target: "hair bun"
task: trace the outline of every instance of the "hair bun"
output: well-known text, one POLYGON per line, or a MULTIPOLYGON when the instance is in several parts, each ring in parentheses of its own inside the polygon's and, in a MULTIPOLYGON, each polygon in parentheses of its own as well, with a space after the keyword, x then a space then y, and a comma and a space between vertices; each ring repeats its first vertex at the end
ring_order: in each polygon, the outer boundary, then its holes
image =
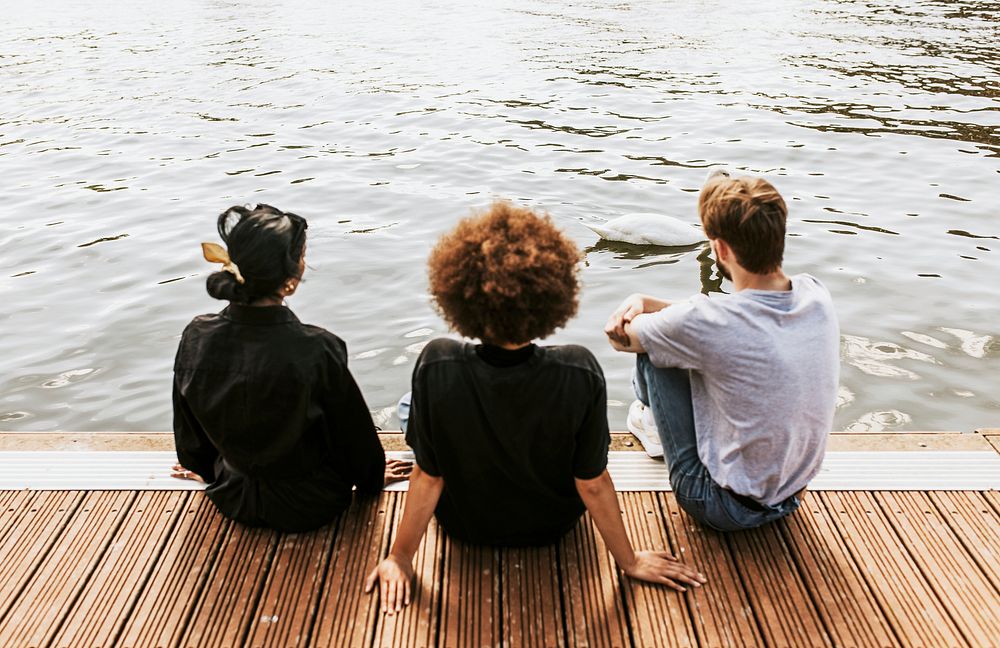
POLYGON ((220 271, 209 275, 206 281, 207 290, 210 296, 216 299, 229 301, 239 303, 244 303, 246 298, 244 286, 239 283, 234 275, 228 272, 220 271))

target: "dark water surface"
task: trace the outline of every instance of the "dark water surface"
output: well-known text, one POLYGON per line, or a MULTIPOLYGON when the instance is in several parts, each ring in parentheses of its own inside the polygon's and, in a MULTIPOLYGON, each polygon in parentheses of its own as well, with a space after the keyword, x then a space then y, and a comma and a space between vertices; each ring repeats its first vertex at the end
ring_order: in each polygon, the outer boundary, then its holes
POLYGON ((425 297, 424 263, 429 247, 457 219, 501 196, 547 211, 587 251, 580 315, 552 340, 585 344, 596 352, 608 375, 611 426, 624 427, 631 359, 610 351, 600 330, 609 311, 632 290, 675 297, 724 288, 704 248, 658 249, 600 243, 584 225, 636 211, 660 211, 694 223, 696 192, 712 166, 764 175, 785 195, 790 207, 787 271, 813 273, 831 287, 843 331, 841 404, 834 425, 854 429, 960 429, 1000 424, 1000 75, 999 3, 812 0, 768 2, 435 2, 331 3, 315 1, 6 2, 0 37, 0 430, 169 430, 171 369, 179 333, 191 316, 223 307, 206 295, 199 241, 215 239, 215 215, 232 203, 268 202, 310 218, 307 282, 289 303, 303 320, 329 327, 348 341, 356 374, 379 424, 395 426, 389 409, 407 385, 413 361, 425 341, 446 331, 425 297))

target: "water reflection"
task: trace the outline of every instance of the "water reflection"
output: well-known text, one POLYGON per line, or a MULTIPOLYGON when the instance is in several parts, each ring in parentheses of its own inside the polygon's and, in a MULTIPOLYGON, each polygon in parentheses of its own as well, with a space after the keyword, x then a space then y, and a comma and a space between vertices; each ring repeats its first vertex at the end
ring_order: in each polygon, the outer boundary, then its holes
POLYGON ((629 261, 645 261, 644 263, 633 265, 634 269, 639 269, 662 265, 669 265, 678 263, 691 252, 708 246, 702 243, 685 246, 670 246, 640 245, 604 239, 599 239, 596 243, 584 249, 585 255, 596 253, 611 253, 614 259, 629 261))
POLYGON ((706 245, 698 256, 701 291, 704 295, 714 292, 725 292, 722 287, 724 279, 717 265, 714 257, 709 246, 706 245))
MULTIPOLYGON (((995 3, 822 0, 761 4, 751 25, 742 12, 693 3, 485 2, 418 4, 392 0, 375 20, 366 5, 254 0, 105 5, 91 0, 46 3, 6 2, 0 93, 0 162, 4 170, 0 224, 0 287, 8 304, 0 348, 0 421, 19 429, 168 429, 169 374, 177 336, 192 315, 220 308, 205 296, 197 242, 214 238, 214 215, 226 205, 260 200, 289 208, 310 218, 311 260, 321 266, 292 302, 301 319, 331 328, 349 343, 353 368, 377 419, 388 426, 423 339, 446 329, 427 301, 424 268, 428 247, 460 217, 500 196, 540 207, 588 249, 580 317, 552 341, 587 344, 605 368, 611 404, 630 402, 628 360, 608 350, 601 331, 605 316, 626 293, 665 285, 678 293, 729 291, 707 247, 642 248, 594 240, 581 224, 596 215, 664 211, 695 217, 693 196, 714 164, 768 176, 790 202, 788 270, 815 274, 831 288, 845 334, 837 427, 967 429, 997 423, 998 328, 987 305, 1000 303, 998 268, 994 186, 1000 168, 997 123, 1000 61, 995 44, 995 3)), ((612 428, 624 427, 624 407, 611 408, 612 428)))
POLYGON ((912 417, 907 413, 895 409, 891 410, 869 412, 863 415, 855 421, 846 426, 846 430, 850 432, 879 432, 896 429, 907 429, 908 424, 912 422, 912 417))
POLYGON ((847 363, 859 369, 868 375, 885 378, 904 378, 917 381, 920 377, 916 372, 893 363, 904 360, 913 360, 933 364, 937 363, 933 356, 889 342, 876 342, 861 336, 844 334, 842 338, 842 355, 847 363))

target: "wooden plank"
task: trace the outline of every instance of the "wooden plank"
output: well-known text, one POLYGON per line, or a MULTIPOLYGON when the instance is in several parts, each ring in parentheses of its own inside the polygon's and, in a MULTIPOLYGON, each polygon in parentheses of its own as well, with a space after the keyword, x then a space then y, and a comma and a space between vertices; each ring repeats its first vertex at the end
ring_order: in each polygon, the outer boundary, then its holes
POLYGON ((29 507, 32 500, 40 495, 36 492, 24 490, 16 491, 0 491, 0 538, 6 538, 8 532, 17 524, 24 513, 29 507))
POLYGON ((986 500, 991 505, 998 515, 1000 515, 1000 492, 996 491, 988 491, 981 493, 986 500))
POLYGON ((6 508, 9 515, 9 523, 0 542, 0 584, 0 634, 5 629, 8 612, 17 602, 22 592, 81 503, 84 495, 78 492, 44 492, 8 499, 6 508))
POLYGON ((121 629, 131 616, 132 608, 143 587, 159 553, 170 534, 188 496, 180 492, 145 492, 139 494, 129 509, 122 525, 111 541, 109 546, 54 640, 55 645, 106 646, 113 644, 121 629))
POLYGON ((928 495, 963 546, 968 555, 973 559, 996 590, 1000 591, 1000 518, 981 492, 930 492, 928 495))
MULTIPOLYGON (((642 646, 674 646, 687 647, 697 645, 697 635, 688 609, 687 598, 691 592, 681 593, 666 587, 623 578, 622 585, 625 603, 631 622, 632 638, 635 643, 642 646)), ((680 551, 671 544, 658 499, 656 494, 648 492, 619 493, 626 531, 634 547, 638 549, 663 550, 676 554, 680 551)))
POLYGON ((500 550, 492 547, 468 545, 459 541, 449 539, 446 543, 442 583, 441 630, 439 645, 445 648, 489 647, 501 645, 500 624, 500 550))
POLYGON ((392 528, 392 521, 399 496, 395 493, 382 493, 378 498, 357 499, 342 517, 340 527, 324 577, 325 586, 317 608, 317 619, 310 643, 315 646, 371 646, 373 639, 373 633, 378 613, 378 595, 364 594, 362 589, 365 578, 387 552, 392 528))
POLYGON ((972 645, 988 645, 1000 638, 1000 595, 971 558, 927 496, 922 493, 890 493, 876 493, 875 498, 882 506, 891 524, 909 551, 914 560, 967 641, 972 645))
POLYGON ((13 606, 7 614, 0 629, 0 646, 30 646, 47 645, 59 630, 62 622, 86 584, 135 497, 134 493, 122 491, 90 492, 85 498, 13 606))
POLYGON ((268 572, 277 545, 278 533, 270 529, 249 527, 239 524, 232 524, 222 541, 218 555, 196 605, 181 644, 189 647, 206 648, 243 645, 249 633, 258 596, 268 572))
POLYGON ((753 610, 765 641, 770 646, 832 646, 831 638, 825 628, 808 590, 799 573, 790 550, 782 538, 781 526, 787 524, 785 519, 759 528, 731 533, 726 536, 732 550, 735 564, 747 589, 753 610))
MULTIPOLYGON (((416 581, 409 605, 400 612, 392 615, 381 614, 376 621, 374 647, 424 647, 437 645, 438 623, 442 585, 440 578, 446 535, 433 518, 414 557, 414 566, 416 581)), ((394 513, 393 529, 397 528, 401 521, 405 505, 405 495, 401 494, 394 513)))
POLYGON ((1000 453, 1000 435, 996 434, 990 434, 984 437, 994 450, 1000 453))
POLYGON ((689 588, 686 599, 698 640, 704 646, 748 647, 764 645, 745 589, 733 562, 724 535, 696 522, 683 511, 672 493, 660 493, 658 497, 670 537, 674 540, 672 552, 684 562, 696 568, 707 577, 708 582, 702 588, 689 588))
POLYGON ((118 645, 127 648, 138 646, 175 646, 179 644, 199 595, 212 568, 221 541, 232 524, 219 513, 209 499, 202 492, 188 493, 188 498, 180 508, 180 518, 171 532, 163 549, 153 565, 151 573, 119 638, 118 645))
POLYGON ((903 645, 946 646, 965 645, 964 640, 910 555, 905 549, 872 495, 859 493, 810 493, 809 498, 818 497, 828 510, 849 552, 859 567, 896 636, 903 645))
POLYGON ((556 564, 556 548, 552 545, 541 547, 510 547, 501 550, 501 635, 505 646, 513 648, 562 646, 566 645, 564 628, 561 592, 556 564))
POLYGON ((309 533, 284 534, 279 538, 277 549, 265 582, 258 606, 251 618, 251 632, 247 645, 256 647, 261 646, 291 647, 307 645, 310 632, 315 621, 315 612, 322 589, 324 575, 337 529, 336 522, 309 533))
POLYGON ((619 581, 617 568, 589 515, 585 514, 578 525, 560 541, 558 551, 559 555, 560 577, 565 605, 567 640, 569 646, 620 647, 630 645, 627 622, 622 601, 619 595, 619 581))
POLYGON ((875 597, 857 566, 846 549, 829 513, 818 498, 808 496, 796 513, 788 517, 782 528, 785 532, 785 539, 800 570, 826 628, 836 646, 899 646, 898 642, 886 620, 879 609, 875 597))

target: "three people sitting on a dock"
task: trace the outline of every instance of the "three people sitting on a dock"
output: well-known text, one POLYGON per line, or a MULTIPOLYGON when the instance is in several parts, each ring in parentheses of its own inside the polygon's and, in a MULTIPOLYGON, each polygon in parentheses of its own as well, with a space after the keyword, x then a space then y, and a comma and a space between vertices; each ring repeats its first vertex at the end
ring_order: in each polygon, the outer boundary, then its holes
POLYGON ((206 243, 205 258, 225 264, 222 270, 209 276, 207 285, 210 296, 230 302, 221 313, 196 317, 184 330, 175 361, 173 394, 175 443, 179 462, 174 476, 200 479, 208 483, 206 494, 224 515, 249 525, 299 532, 329 523, 350 504, 354 486, 361 493, 378 493, 387 482, 405 478, 410 465, 386 460, 367 406, 348 368, 345 342, 325 329, 301 323, 282 301, 295 292, 304 274, 307 224, 304 218, 263 204, 251 209, 234 206, 218 217, 218 231, 229 250, 206 243))
POLYGON ((762 179, 715 176, 704 186, 699 199, 700 217, 722 275, 733 282, 733 294, 698 295, 677 303, 637 293, 627 298, 610 317, 605 330, 615 350, 638 353, 634 380, 637 401, 630 408, 628 426, 652 456, 664 455, 676 501, 693 517, 711 527, 725 531, 755 527, 787 515, 798 507, 806 486, 819 472, 834 414, 839 371, 838 326, 828 290, 815 278, 804 274, 787 277, 782 270, 787 209, 783 199, 770 183, 762 179))
POLYGON ((564 325, 577 311, 579 249, 547 219, 506 203, 496 203, 484 214, 466 219, 438 242, 429 259, 430 292, 444 319, 463 337, 482 341, 476 344, 443 338, 428 343, 418 359, 413 374, 411 400, 400 408, 408 442, 416 457, 403 516, 388 556, 369 577, 366 590, 379 581, 383 610, 391 613, 408 603, 414 574, 412 561, 432 514, 450 537, 476 544, 508 545, 542 545, 556 542, 576 525, 587 509, 617 563, 630 576, 682 589, 684 585, 700 585, 704 580, 695 570, 660 551, 634 551, 626 534, 614 486, 607 470, 609 441, 605 382, 602 369, 590 351, 577 345, 545 346, 534 344, 564 325))
MULTIPOLYGON (((391 613, 409 602, 414 556, 432 515, 451 537, 476 544, 537 545, 558 541, 588 511, 618 565, 630 576, 679 588, 704 582, 703 576, 662 551, 634 551, 627 537, 607 464, 609 444, 606 387, 601 367, 586 347, 536 345, 574 317, 578 302, 579 249, 546 218, 504 202, 462 222, 438 242, 429 260, 431 294, 442 316, 457 333, 480 344, 438 338, 424 348, 413 371, 412 394, 400 401, 400 419, 416 458, 404 512, 388 556, 368 577, 366 590, 379 583, 383 610, 391 613)), ((779 192, 763 179, 711 177, 699 197, 699 213, 721 274, 733 282, 734 292, 673 301, 633 294, 611 315, 605 330, 615 349, 638 354, 628 426, 652 456, 664 455, 676 501, 696 520, 722 531, 750 528, 781 518, 798 508, 806 486, 819 470, 834 412, 838 377, 838 328, 828 291, 811 275, 785 276, 782 266, 787 211, 779 192)), ((175 362, 174 429, 179 462, 174 475, 207 481, 207 495, 225 516, 247 524, 298 532, 327 524, 350 505, 353 490, 370 494, 409 474, 411 464, 386 460, 367 406, 347 366, 346 346, 336 335, 301 323, 283 303, 297 288, 305 268, 306 222, 301 217, 261 204, 253 209, 233 207, 218 218, 218 230, 228 249, 204 243, 205 257, 224 266, 208 278, 208 293, 231 304, 219 314, 196 317, 184 331, 175 362)))

